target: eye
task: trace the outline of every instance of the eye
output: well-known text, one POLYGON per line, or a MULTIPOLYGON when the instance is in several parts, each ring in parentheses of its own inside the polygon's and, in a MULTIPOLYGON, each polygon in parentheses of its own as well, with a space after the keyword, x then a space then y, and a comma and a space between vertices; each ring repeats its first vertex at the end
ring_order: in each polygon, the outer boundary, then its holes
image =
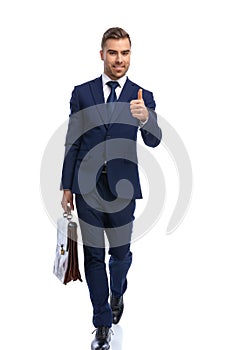
POLYGON ((122 54, 124 56, 125 56, 129 55, 130 51, 128 49, 127 51, 123 51, 122 54))

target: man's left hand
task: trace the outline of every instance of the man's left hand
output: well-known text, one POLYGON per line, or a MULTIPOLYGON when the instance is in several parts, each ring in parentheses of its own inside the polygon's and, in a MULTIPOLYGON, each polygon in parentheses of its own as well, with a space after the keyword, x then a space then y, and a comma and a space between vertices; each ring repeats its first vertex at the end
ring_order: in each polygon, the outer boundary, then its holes
POLYGON ((138 99, 136 100, 132 100, 130 103, 130 109, 133 117, 137 118, 138 120, 142 122, 146 122, 148 118, 149 114, 149 113, 144 103, 144 101, 142 95, 142 89, 139 89, 138 92, 138 99))

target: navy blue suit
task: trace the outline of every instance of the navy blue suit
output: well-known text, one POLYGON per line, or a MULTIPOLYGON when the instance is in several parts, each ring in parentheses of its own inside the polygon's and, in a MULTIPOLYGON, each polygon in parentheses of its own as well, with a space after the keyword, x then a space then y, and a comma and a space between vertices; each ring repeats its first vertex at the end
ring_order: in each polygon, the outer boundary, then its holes
POLYGON ((143 100, 149 111, 149 118, 146 124, 140 129, 138 120, 131 115, 129 104, 131 100, 137 99, 138 91, 141 87, 127 79, 118 100, 114 105, 114 111, 110 111, 108 107, 113 104, 105 104, 102 83, 102 76, 74 88, 70 103, 71 112, 66 139, 66 151, 63 165, 61 187, 65 189, 70 189, 76 196, 76 203, 82 234, 84 249, 85 274, 89 289, 94 311, 93 322, 96 327, 103 326, 111 327, 112 319, 111 310, 108 303, 109 289, 105 265, 104 230, 108 238, 110 246, 109 253, 111 255, 109 263, 110 273, 110 285, 111 293, 116 297, 120 297, 125 292, 127 285, 126 276, 132 261, 132 254, 130 250, 130 241, 132 230, 135 206, 135 199, 142 198, 137 160, 136 144, 138 131, 140 130, 143 141, 148 147, 155 147, 161 142, 161 130, 158 125, 155 111, 155 102, 152 93, 143 89, 143 100), (117 209, 113 210, 109 209, 115 202, 117 209), (107 171, 103 173, 104 164, 107 164, 107 171), (99 196, 104 200, 102 203, 99 196))

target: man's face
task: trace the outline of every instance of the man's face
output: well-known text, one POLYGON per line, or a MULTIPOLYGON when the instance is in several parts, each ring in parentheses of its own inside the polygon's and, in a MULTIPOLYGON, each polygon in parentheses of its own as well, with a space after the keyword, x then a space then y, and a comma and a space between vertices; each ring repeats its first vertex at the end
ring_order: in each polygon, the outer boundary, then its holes
POLYGON ((129 68, 130 64, 130 57, 131 51, 130 43, 127 37, 123 39, 108 39, 105 44, 105 47, 100 52, 101 59, 104 61, 104 72, 111 80, 116 80, 120 78, 125 75, 129 68))

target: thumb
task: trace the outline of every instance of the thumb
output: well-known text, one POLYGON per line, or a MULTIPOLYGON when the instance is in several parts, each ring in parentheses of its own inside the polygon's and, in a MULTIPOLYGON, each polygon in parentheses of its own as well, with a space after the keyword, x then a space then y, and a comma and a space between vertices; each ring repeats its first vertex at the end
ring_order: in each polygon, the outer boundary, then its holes
POLYGON ((142 93, 142 89, 139 89, 138 92, 138 100, 143 100, 142 93))

